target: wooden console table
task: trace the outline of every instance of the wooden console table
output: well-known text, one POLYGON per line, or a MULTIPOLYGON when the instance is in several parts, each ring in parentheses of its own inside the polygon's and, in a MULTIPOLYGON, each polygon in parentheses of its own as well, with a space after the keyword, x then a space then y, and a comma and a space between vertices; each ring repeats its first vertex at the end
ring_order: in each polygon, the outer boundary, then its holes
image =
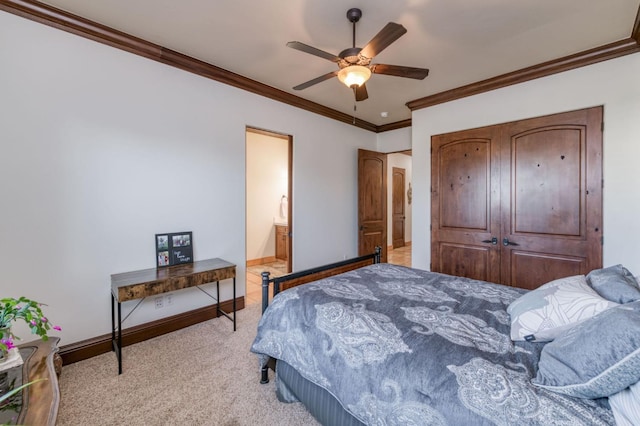
POLYGON ((0 394, 4 394, 9 390, 28 382, 40 379, 47 379, 35 383, 9 398, 8 402, 4 401, 0 410, 0 424, 51 425, 55 425, 57 416, 60 397, 58 381, 62 366, 62 360, 58 354, 59 337, 51 337, 46 341, 38 340, 17 346, 24 361, 23 365, 0 372, 0 394))
POLYGON ((233 322, 233 329, 236 330, 236 265, 220 259, 216 258, 162 268, 154 268, 111 275, 112 345, 118 360, 118 372, 122 374, 122 328, 121 303, 127 301, 141 299, 140 301, 127 316, 133 312, 144 298, 168 292, 187 288, 215 282, 217 290, 216 298, 200 288, 206 294, 215 300, 217 314, 224 316, 233 322), (233 279, 233 311, 231 315, 220 308, 220 280, 233 279), (116 303, 117 305, 117 323, 116 320, 116 303))

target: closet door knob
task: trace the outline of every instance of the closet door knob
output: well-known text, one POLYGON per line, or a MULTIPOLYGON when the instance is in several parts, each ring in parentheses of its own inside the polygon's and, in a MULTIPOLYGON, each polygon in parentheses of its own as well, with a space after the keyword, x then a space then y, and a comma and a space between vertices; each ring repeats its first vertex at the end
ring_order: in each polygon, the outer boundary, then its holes
POLYGON ((510 246, 508 245, 514 246, 518 246, 519 244, 509 241, 509 240, 506 236, 503 240, 503 245, 506 246, 510 246))
POLYGON ((491 240, 484 240, 481 242, 486 243, 491 243, 493 245, 497 245, 498 240, 497 237, 492 237, 491 240))

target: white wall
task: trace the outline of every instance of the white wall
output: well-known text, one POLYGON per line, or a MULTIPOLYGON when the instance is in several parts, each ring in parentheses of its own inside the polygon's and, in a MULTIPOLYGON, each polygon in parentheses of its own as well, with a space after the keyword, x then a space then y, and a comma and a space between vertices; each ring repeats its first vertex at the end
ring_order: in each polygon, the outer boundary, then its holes
POLYGON ((412 149, 412 127, 406 127, 399 129, 378 133, 377 136, 377 146, 376 151, 389 153, 412 149))
POLYGON ((603 165, 604 181, 604 232, 603 262, 605 266, 622 263, 638 276, 640 269, 640 175, 637 171, 640 157, 640 85, 637 80, 640 73, 640 53, 627 56, 478 95, 415 111, 412 116, 414 207, 412 264, 418 268, 428 269, 430 260, 430 139, 432 135, 467 129, 595 106, 604 105, 603 165))
POLYGON ((405 211, 406 215, 405 228, 405 242, 412 242, 412 211, 413 204, 410 205, 406 196, 406 191, 410 182, 412 182, 412 157, 402 154, 392 154, 395 152, 403 151, 412 149, 412 131, 411 127, 406 127, 400 129, 379 133, 377 137, 377 146, 376 151, 381 152, 392 153, 387 158, 387 179, 388 193, 387 198, 388 202, 387 223, 387 245, 392 245, 392 173, 393 167, 405 168, 406 172, 405 177, 405 211))
POLYGON ((409 202, 407 195, 409 184, 412 180, 412 157, 406 154, 392 153, 387 156, 387 186, 388 190, 387 199, 387 246, 392 245, 393 239, 393 208, 392 204, 393 196, 393 167, 405 169, 405 186, 404 190, 405 212, 405 243, 410 243, 412 238, 411 234, 412 224, 412 206, 409 202))
MULTIPOLYGON (((247 125, 294 136, 294 270, 357 255, 357 148, 376 149, 376 134, 280 103, 0 11, 0 197, 3 206, 0 234, 1 297, 24 295, 48 304, 45 313, 64 329, 60 334, 64 345, 110 332, 110 274, 154 267, 154 233, 193 230, 195 260, 217 257, 239 264, 237 292, 244 295, 245 233, 245 129, 247 125)), ((173 304, 157 312, 149 300, 125 322, 126 327, 209 304, 196 288, 174 293, 173 304)), ((224 284, 222 299, 230 299, 231 287, 224 284)), ((133 301, 122 306, 125 313, 132 308, 133 301)))
POLYGON ((247 261, 275 256, 275 220, 286 222, 286 218, 280 218, 280 203, 283 195, 287 195, 288 189, 288 140, 257 133, 247 132, 246 173, 247 208, 246 229, 246 257, 247 261))

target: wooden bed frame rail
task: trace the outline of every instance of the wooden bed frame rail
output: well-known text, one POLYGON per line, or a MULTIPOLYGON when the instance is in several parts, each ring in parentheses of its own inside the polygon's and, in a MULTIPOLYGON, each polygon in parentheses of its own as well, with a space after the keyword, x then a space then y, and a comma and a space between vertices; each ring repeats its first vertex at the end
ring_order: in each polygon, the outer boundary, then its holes
POLYGON ((367 265, 380 263, 381 257, 381 247, 376 247, 374 253, 333 263, 293 273, 278 277, 270 278, 270 272, 262 272, 262 314, 267 309, 269 302, 269 285, 273 282, 273 297, 275 297, 279 292, 295 286, 303 284, 359 268, 367 265))

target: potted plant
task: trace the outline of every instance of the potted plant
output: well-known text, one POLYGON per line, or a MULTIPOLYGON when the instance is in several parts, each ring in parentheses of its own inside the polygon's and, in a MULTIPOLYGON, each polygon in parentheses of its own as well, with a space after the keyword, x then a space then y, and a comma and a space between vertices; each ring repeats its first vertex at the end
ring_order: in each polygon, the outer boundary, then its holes
POLYGON ((48 331, 52 329, 60 331, 62 329, 58 326, 52 326, 49 321, 44 315, 41 307, 46 305, 24 297, 18 298, 6 298, 0 299, 0 364, 8 359, 11 351, 17 354, 17 348, 15 348, 15 342, 20 339, 12 333, 11 328, 14 321, 23 320, 31 330, 32 333, 37 335, 46 341, 48 338, 48 331))

